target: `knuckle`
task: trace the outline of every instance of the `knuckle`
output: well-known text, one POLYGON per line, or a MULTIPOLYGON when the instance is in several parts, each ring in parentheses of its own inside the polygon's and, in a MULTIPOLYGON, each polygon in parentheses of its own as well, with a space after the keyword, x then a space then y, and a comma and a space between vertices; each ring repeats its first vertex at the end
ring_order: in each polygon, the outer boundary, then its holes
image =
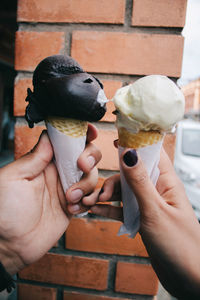
POLYGON ((102 157, 102 155, 99 149, 93 144, 91 144, 91 154, 93 154, 97 160, 98 162, 102 157))
POLYGON ((137 171, 134 175, 134 178, 133 179, 135 184, 137 185, 144 186, 148 180, 148 174, 145 172, 138 171, 138 173, 137 171))

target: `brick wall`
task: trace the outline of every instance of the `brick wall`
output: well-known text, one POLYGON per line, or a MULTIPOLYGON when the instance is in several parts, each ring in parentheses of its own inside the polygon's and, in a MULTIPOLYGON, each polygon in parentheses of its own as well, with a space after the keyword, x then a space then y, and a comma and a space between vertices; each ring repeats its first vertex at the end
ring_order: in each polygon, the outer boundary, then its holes
MULTIPOLYGON (((141 76, 149 74, 163 74, 175 79, 180 76, 184 41, 181 32, 184 25, 187 0, 79 0, 18 0, 18 18, 19 28, 16 34, 16 46, 15 67, 18 72, 15 83, 14 113, 16 117, 15 136, 15 158, 19 157, 31 149, 37 140, 40 133, 43 128, 43 124, 35 126, 34 129, 29 129, 24 119, 26 88, 31 85, 32 72, 40 60, 50 55, 65 53, 74 57, 86 71, 96 74, 104 83, 106 95, 110 99, 118 88, 137 79, 141 76)), ((157 293, 158 281, 156 276, 151 267, 148 256, 139 235, 134 239, 130 239, 125 236, 116 237, 120 224, 119 222, 89 216, 85 218, 74 218, 65 234, 54 248, 39 261, 20 272, 18 282, 18 291, 19 299, 78 300, 153 299, 157 293)), ((103 158, 99 164, 100 182, 109 175, 119 171, 117 152, 113 146, 113 141, 117 136, 112 113, 113 107, 109 102, 107 113, 103 120, 97 124, 99 131, 99 136, 95 142, 102 152, 103 158)), ((174 137, 168 136, 165 140, 165 147, 172 159, 173 155, 174 137)))

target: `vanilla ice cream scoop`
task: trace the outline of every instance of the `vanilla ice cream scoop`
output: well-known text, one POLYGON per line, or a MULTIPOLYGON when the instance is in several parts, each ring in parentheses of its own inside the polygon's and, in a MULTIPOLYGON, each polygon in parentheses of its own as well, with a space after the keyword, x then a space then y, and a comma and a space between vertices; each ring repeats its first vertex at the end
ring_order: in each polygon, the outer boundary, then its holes
POLYGON ((151 76, 146 76, 136 81, 132 84, 121 88, 117 91, 113 99, 117 112, 117 128, 124 127, 128 130, 136 133, 141 130, 148 131, 153 130, 157 130, 161 132, 171 132, 176 123, 183 118, 185 105, 184 95, 175 83, 166 76, 158 75, 149 75, 151 76))

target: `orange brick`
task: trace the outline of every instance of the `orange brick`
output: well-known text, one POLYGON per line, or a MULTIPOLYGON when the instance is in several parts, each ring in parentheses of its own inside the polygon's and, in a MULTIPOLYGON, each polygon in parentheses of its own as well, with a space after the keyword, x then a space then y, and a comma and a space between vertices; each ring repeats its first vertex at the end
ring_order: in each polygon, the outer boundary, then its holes
POLYGON ((37 281, 64 285, 77 287, 88 288, 98 290, 105 290, 107 287, 108 267, 109 263, 107 260, 91 258, 83 257, 78 257, 66 255, 61 255, 49 253, 37 262, 29 266, 23 270, 19 274, 20 278, 37 281))
MULTIPOLYGON (((32 90, 32 79, 30 78, 16 78, 15 82, 14 97, 14 115, 17 116, 22 116, 24 115, 27 104, 25 101, 27 94, 27 88, 31 88, 32 90)), ((118 81, 102 81, 104 85, 104 88, 107 98, 110 99, 115 95, 116 90, 122 86, 122 82, 118 81)), ((107 111, 105 115, 101 120, 102 121, 110 122, 114 122, 116 118, 112 113, 115 109, 114 105, 110 100, 107 104, 107 111)))
POLYGON ((127 33, 123 32, 105 32, 83 31, 75 31, 72 36, 72 56, 81 64, 83 68, 89 72, 124 74, 135 74, 139 75, 158 74, 177 77, 181 76, 182 57, 184 37, 178 35, 158 34, 127 33))
MULTIPOLYGON (((122 82, 121 81, 107 80, 102 80, 102 82, 104 86, 104 90, 106 95, 108 99, 112 99, 115 94, 115 93, 117 90, 117 89, 121 88, 122 84, 122 82)), ((112 101, 109 101, 107 104, 107 111, 105 115, 101 120, 101 121, 110 122, 115 122, 116 116, 111 113, 115 110, 115 107, 112 101)))
POLYGON ((112 80, 101 80, 104 86, 104 90, 106 95, 109 100, 113 98, 117 90, 118 89, 122 87, 122 81, 112 80))
MULTIPOLYGON (((99 129, 98 138, 92 142, 99 148, 102 154, 102 159, 97 165, 99 169, 108 170, 119 171, 119 167, 118 150, 113 146, 113 141, 118 138, 117 130, 107 130, 99 129)), ((28 152, 32 149, 37 142, 42 131, 47 127, 38 125, 31 129, 25 125, 17 125, 16 123, 15 130, 15 157, 16 159, 28 152)), ((170 158, 173 161, 175 145, 175 135, 166 135, 164 142, 164 147, 170 158)), ((99 181, 99 186, 102 186, 103 180, 99 181)))
POLYGON ((98 180, 97 186, 96 187, 97 189, 102 187, 105 180, 105 178, 101 177, 99 177, 98 180))
MULTIPOLYGON (((103 156, 102 160, 98 163, 98 168, 102 169, 111 170, 119 170, 118 153, 117 149, 113 146, 113 142, 117 137, 117 132, 113 130, 104 130, 100 129, 99 131, 98 138, 93 142, 100 150, 103 156)), ((25 125, 16 124, 15 129, 15 157, 16 159, 28 152, 32 149, 37 142, 42 131, 47 127, 38 125, 31 129, 25 125)))
POLYGON ((158 281, 157 277, 155 273, 150 265, 139 264, 135 264, 126 262, 118 262, 117 265, 115 291, 120 292, 136 294, 152 295, 156 295, 158 290, 158 281))
POLYGON ((25 284, 19 283, 17 286, 18 299, 21 300, 56 300, 56 289, 54 288, 50 288, 39 286, 25 284))
POLYGON ((135 0, 133 1, 132 22, 132 26, 146 26, 169 27, 184 27, 187 2, 187 0, 178 0, 174 1, 168 0, 135 0))
MULTIPOLYGON (((25 101, 25 99, 27 95, 27 88, 31 88, 32 90, 32 79, 30 78, 16 78, 15 82, 14 97, 14 115, 17 116, 23 116, 26 108, 27 104, 25 101)), ((110 99, 115 95, 116 90, 122 86, 122 82, 120 81, 111 81, 106 80, 108 81, 102 81, 104 85, 104 88, 107 98, 110 99)), ((114 105, 110 100, 107 104, 107 110, 106 114, 102 120, 102 121, 113 122, 114 122, 116 118, 112 113, 115 109, 114 105)))
POLYGON ((101 121, 108 122, 115 122, 116 118, 116 117, 113 113, 113 112, 115 109, 114 103, 110 101, 106 104, 107 110, 107 111, 103 118, 102 117, 101 121))
MULTIPOLYGON (((114 147, 113 142, 114 140, 118 138, 117 128, 116 130, 107 130, 99 129, 99 133, 97 138, 98 139, 94 140, 94 144, 99 148, 102 154, 102 160, 98 163, 98 167, 99 169, 110 170, 118 171, 119 169, 119 165, 118 150, 114 147)), ((164 140, 163 147, 164 145, 165 150, 169 156, 172 161, 173 161, 175 148, 175 141, 176 137, 175 135, 167 134, 164 140)))
POLYGON ((67 0, 69 1, 61 0, 56 1, 52 0, 45 1, 47 0, 31 0, 33 1, 25 0, 18 0, 18 21, 39 22, 62 22, 85 23, 110 23, 119 24, 124 22, 125 0, 115 0, 114 5, 112 0, 67 0))
POLYGON ((45 128, 44 126, 36 126, 32 129, 31 130, 28 126, 22 125, 16 125, 15 128, 15 159, 19 158, 20 157, 31 150, 37 142, 39 137, 41 133, 45 128))
POLYGON ((27 105, 27 101, 26 103, 25 101, 27 94, 27 89, 28 87, 32 89, 32 79, 30 78, 16 78, 15 82, 14 93, 14 115, 17 116, 24 116, 25 112, 25 109, 27 105))
POLYGON ((69 249, 83 251, 102 253, 123 255, 138 256, 148 256, 139 234, 137 234, 135 238, 131 239, 124 235, 119 237, 117 234, 120 228, 121 222, 105 220, 101 220, 80 218, 72 219, 68 228, 66 232, 66 248, 69 249))
POLYGON ((39 62, 46 57, 51 55, 58 54, 63 54, 65 40, 65 36, 63 32, 28 32, 19 31, 16 32, 15 53, 15 69, 20 70, 33 71, 39 62))
POLYGON ((63 300, 129 300, 126 298, 121 298, 102 296, 100 295, 88 294, 76 292, 72 292, 64 291, 64 296, 63 300))
POLYGON ((114 140, 118 138, 117 130, 107 130, 99 129, 99 131, 98 136, 96 140, 94 140, 94 144, 99 148, 102 153, 102 159, 97 165, 99 169, 110 170, 119 170, 118 155, 118 150, 114 147, 113 142, 114 140))

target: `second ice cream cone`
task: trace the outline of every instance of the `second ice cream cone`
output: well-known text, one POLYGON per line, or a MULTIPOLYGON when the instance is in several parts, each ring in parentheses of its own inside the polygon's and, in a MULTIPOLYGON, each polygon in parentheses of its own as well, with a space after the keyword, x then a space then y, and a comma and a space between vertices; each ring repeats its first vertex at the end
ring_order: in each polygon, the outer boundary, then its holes
POLYGON ((119 139, 118 144, 123 147, 131 148, 136 149, 144 147, 149 146, 162 140, 163 136, 162 134, 157 131, 152 131, 154 130, 148 131, 140 131, 137 133, 133 133, 123 127, 119 127, 118 130, 119 139))
MULTIPOLYGON (((119 155, 121 156, 125 147, 136 149, 138 154, 146 167, 147 173, 155 186, 159 175, 159 170, 158 166, 162 144, 164 134, 172 132, 176 123, 181 119, 184 113, 184 97, 181 91, 174 82, 165 76, 159 75, 150 75, 139 79, 132 84, 123 87, 117 90, 113 100, 115 105, 117 118, 116 123, 119 134, 119 155)), ((120 172, 122 192, 124 223, 120 229, 119 234, 128 234, 131 238, 136 234, 140 226, 140 212, 136 197, 126 181, 123 172, 123 168, 120 168, 120 172)))

